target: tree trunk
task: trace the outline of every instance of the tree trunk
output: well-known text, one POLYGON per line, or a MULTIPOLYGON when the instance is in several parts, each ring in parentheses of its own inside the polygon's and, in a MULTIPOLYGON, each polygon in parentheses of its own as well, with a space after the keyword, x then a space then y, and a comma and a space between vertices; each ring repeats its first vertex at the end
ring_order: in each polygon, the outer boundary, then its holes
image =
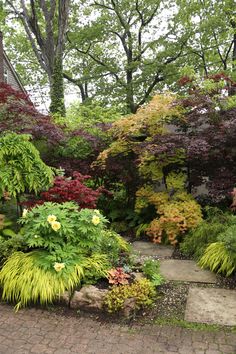
POLYGON ((126 89, 126 99, 127 109, 128 113, 136 113, 137 109, 137 107, 134 101, 133 81, 133 71, 128 69, 126 73, 126 80, 127 84, 126 89))
POLYGON ((52 76, 50 78, 50 99, 51 97, 50 112, 53 113, 60 114, 61 116, 65 116, 65 112, 66 112, 65 108, 64 97, 64 91, 63 70, 63 63, 62 54, 54 58, 54 64, 52 76))

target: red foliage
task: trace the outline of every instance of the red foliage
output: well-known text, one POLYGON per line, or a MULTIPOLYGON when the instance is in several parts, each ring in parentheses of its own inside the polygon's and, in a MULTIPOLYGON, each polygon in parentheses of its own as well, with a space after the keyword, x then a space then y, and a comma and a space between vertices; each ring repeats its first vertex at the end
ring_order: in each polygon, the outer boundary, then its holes
POLYGON ((63 176, 56 177, 54 181, 54 185, 47 191, 41 193, 38 200, 32 199, 22 203, 25 206, 30 207, 50 201, 51 202, 61 203, 69 201, 73 201, 77 203, 80 208, 88 208, 92 209, 96 208, 97 201, 99 196, 103 193, 109 193, 102 186, 96 190, 94 190, 86 186, 83 182, 91 177, 77 172, 73 172, 73 178, 67 178, 63 176))
POLYGON ((8 130, 13 131, 17 133, 27 133, 32 135, 34 139, 42 139, 54 144, 64 139, 64 135, 62 130, 54 124, 51 117, 46 115, 41 114, 34 106, 27 95, 21 92, 16 90, 9 85, 4 83, 0 83, 0 132, 8 130))
POLYGON ((193 82, 193 78, 192 80, 189 76, 184 76, 180 78, 177 82, 178 85, 181 86, 185 86, 185 85, 193 82))
POLYGON ((112 269, 108 272, 109 274, 108 279, 110 284, 119 285, 119 284, 124 285, 130 284, 129 283, 128 279, 130 278, 130 275, 124 272, 123 268, 117 267, 119 268, 112 269))

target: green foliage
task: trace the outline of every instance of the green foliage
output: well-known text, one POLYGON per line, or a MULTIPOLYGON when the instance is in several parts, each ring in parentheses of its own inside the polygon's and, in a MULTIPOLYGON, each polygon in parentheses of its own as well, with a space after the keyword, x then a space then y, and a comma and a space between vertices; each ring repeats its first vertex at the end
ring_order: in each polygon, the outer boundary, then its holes
POLYGON ((152 305, 153 302, 156 295, 155 289, 153 285, 149 280, 145 279, 140 280, 128 285, 113 286, 111 290, 108 292, 104 301, 105 308, 111 313, 121 311, 124 306, 125 300, 130 299, 135 299, 135 310, 139 310, 140 308, 152 305))
POLYGON ((1 214, 0 215, 0 237, 11 237, 16 235, 14 231, 10 228, 8 227, 13 225, 12 221, 6 219, 5 215, 1 214))
POLYGON ((142 267, 142 271, 149 280, 151 281, 154 286, 158 286, 164 283, 164 279, 162 275, 160 273, 160 265, 159 261, 155 260, 148 260, 146 261, 145 261, 142 267))
POLYGON ((60 147, 59 150, 60 155, 64 157, 70 157, 78 159, 85 159, 90 156, 93 152, 93 150, 91 144, 84 137, 80 136, 76 136, 68 139, 65 145, 60 147))
POLYGON ((99 249, 100 242, 104 225, 107 221, 97 210, 87 209, 82 209, 78 212, 78 206, 72 202, 68 202, 60 204, 47 202, 42 205, 37 206, 23 215, 20 221, 23 225, 23 230, 25 241, 30 248, 42 248, 50 251, 54 251, 60 247, 63 247, 67 244, 78 247, 82 250, 89 252, 99 249))
POLYGON ((226 248, 224 243, 222 242, 214 242, 216 243, 211 243, 206 249, 204 254, 201 258, 198 264, 203 268, 208 268, 212 271, 218 273, 220 273, 228 277, 229 276, 236 270, 236 255, 234 252, 233 256, 226 248))
POLYGON ((110 123, 116 121, 120 116, 120 112, 114 107, 104 107, 99 104, 95 102, 91 103, 82 104, 79 102, 75 102, 68 108, 66 118, 57 120, 61 124, 65 124, 70 129, 76 129, 80 128, 91 133, 95 133, 102 134, 101 130, 95 125, 106 123, 110 123))
POLYGON ((235 224, 226 228, 218 237, 218 241, 223 242, 227 250, 232 256, 236 258, 236 216, 235 218, 235 224))
POLYGON ((112 268, 113 262, 118 261, 120 253, 129 251, 128 244, 115 232, 106 230, 104 226, 107 221, 98 210, 86 209, 78 210, 78 206, 72 202, 59 204, 48 202, 28 210, 24 209, 20 222, 23 226, 21 230, 23 237, 23 245, 28 253, 18 252, 13 253, 6 261, 0 273, 0 284, 3 288, 3 300, 17 302, 16 309, 25 306, 31 302, 39 302, 43 304, 53 301, 66 290, 71 292, 82 283, 91 284, 95 282, 100 278, 108 277, 108 270, 112 268), (34 250, 29 252, 29 248, 34 250))
POLYGON ((186 255, 198 260, 202 257, 208 245, 217 241, 226 241, 228 232, 229 229, 230 239, 233 238, 233 233, 235 228, 236 222, 236 217, 229 213, 223 213, 220 209, 214 208, 207 208, 207 216, 206 220, 202 221, 197 228, 189 232, 186 236, 183 241, 180 245, 180 250, 186 255))
POLYGON ((24 244, 23 238, 21 234, 16 234, 14 230, 11 228, 9 228, 13 225, 12 221, 7 220, 3 214, 0 214, 0 263, 9 256, 15 251, 24 248, 23 244, 24 244))
POLYGON ((51 79, 52 80, 51 91, 51 97, 50 112, 60 114, 61 116, 65 116, 64 90, 63 71, 63 55, 61 54, 55 56, 53 66, 53 71, 51 79))
POLYGON ((20 234, 15 234, 15 236, 4 237, 0 236, 0 264, 6 259, 13 253, 16 251, 25 249, 26 247, 23 236, 20 234))
POLYGON ((47 304, 52 302, 66 291, 72 292, 77 285, 78 287, 84 276, 92 271, 103 276, 106 274, 104 263, 107 265, 107 259, 102 255, 95 254, 89 258, 77 252, 77 257, 70 261, 63 263, 54 262, 53 258, 47 251, 35 251, 28 253, 16 252, 8 258, 0 272, 0 283, 3 288, 2 298, 7 301, 16 303, 16 311, 32 302, 35 303, 39 301, 42 304, 47 304))
POLYGON ((109 254, 109 259, 111 263, 116 267, 119 263, 121 253, 125 253, 129 254, 130 252, 130 245, 119 235, 114 231, 112 230, 103 230, 102 232, 102 236, 100 244, 100 252, 105 254, 109 254))
POLYGON ((11 196, 15 197, 20 194, 26 192, 33 192, 37 194, 40 191, 49 187, 53 181, 53 174, 52 169, 43 163, 37 150, 29 140, 31 136, 25 135, 18 135, 15 133, 6 133, 0 137, 0 197, 2 197, 4 192, 8 192, 11 196))

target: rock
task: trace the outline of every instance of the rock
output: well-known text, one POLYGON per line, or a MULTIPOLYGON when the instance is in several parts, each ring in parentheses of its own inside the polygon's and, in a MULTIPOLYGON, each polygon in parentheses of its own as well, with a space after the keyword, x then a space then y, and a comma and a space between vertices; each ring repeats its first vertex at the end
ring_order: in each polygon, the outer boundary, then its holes
POLYGON ((70 297, 69 292, 65 292, 64 294, 60 296, 59 301, 60 301, 66 304, 67 305, 69 305, 70 299, 70 297))
POLYGON ((74 309, 78 309, 93 310, 101 310, 103 306, 104 298, 108 291, 108 290, 103 289, 99 289, 92 285, 88 285, 90 286, 85 286, 79 291, 75 291, 70 303, 70 307, 74 309))
POLYGON ((123 308, 121 312, 121 313, 124 317, 128 318, 134 313, 136 305, 136 299, 134 298, 129 298, 124 301, 124 303, 123 308))
POLYGON ((144 275, 142 272, 133 272, 130 274, 135 281, 138 281, 146 277, 144 275))

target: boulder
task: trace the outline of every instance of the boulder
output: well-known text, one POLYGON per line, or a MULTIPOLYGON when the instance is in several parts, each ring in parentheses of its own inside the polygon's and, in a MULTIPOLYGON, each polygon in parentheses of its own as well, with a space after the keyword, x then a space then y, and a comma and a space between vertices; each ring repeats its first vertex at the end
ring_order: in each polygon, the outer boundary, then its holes
POLYGON ((75 291, 75 292, 70 302, 70 307, 74 309, 95 310, 101 310, 103 306, 104 300, 105 295, 107 294, 108 290, 104 289, 99 289, 92 285, 88 285, 90 286, 85 286, 79 291, 75 291))

